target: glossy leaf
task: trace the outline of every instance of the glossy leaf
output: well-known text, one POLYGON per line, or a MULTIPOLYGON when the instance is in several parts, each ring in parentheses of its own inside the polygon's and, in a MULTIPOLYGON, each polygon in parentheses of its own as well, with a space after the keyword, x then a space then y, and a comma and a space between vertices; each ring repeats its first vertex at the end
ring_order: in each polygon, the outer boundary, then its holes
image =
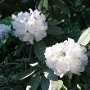
POLYGON ((44 7, 47 11, 48 9, 48 0, 40 0, 38 7, 39 10, 42 10, 44 7))
POLYGON ((17 80, 22 80, 30 76, 38 69, 40 68, 37 67, 31 67, 31 68, 24 71, 18 74, 16 77, 17 80))
POLYGON ((46 78, 48 78, 50 80, 58 80, 58 75, 57 77, 51 69, 47 69, 43 72, 46 74, 44 74, 46 78))
POLYGON ((62 0, 60 0, 59 6, 62 11, 67 14, 70 14, 70 11, 66 3, 62 0))
POLYGON ((44 42, 45 41, 41 41, 36 43, 35 43, 34 47, 34 51, 36 55, 40 61, 45 62, 45 58, 44 54, 46 47, 46 46, 44 42))
POLYGON ((48 9, 48 0, 44 0, 43 6, 47 11, 48 9))
POLYGON ((30 81, 27 86, 26 89, 27 90, 37 90, 38 87, 40 83, 41 79, 41 77, 39 76, 35 76, 37 77, 32 77, 30 80, 30 81))
POLYGON ((86 46, 90 41, 90 27, 87 29, 86 29, 80 37, 78 41, 79 44, 86 46))
POLYGON ((65 32, 59 27, 55 26, 49 26, 48 30, 47 31, 48 34, 51 35, 56 36, 57 35, 61 35, 65 32))
POLYGON ((40 0, 38 7, 39 11, 40 10, 42 9, 44 0, 40 0))
POLYGON ((41 82, 41 86, 42 90, 48 90, 49 86, 49 79, 48 79, 43 76, 42 77, 41 82))
POLYGON ((50 83, 50 87, 49 85, 50 90, 61 90, 61 89, 63 85, 63 81, 62 80, 54 81, 51 80, 50 83))

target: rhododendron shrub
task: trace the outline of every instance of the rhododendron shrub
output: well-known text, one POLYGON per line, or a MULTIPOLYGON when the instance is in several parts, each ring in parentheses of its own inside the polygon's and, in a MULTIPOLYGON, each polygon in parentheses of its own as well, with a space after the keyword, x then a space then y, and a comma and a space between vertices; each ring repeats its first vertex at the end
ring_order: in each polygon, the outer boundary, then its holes
MULTIPOLYGON (((76 0, 72 1, 72 0, 67 1, 63 0, 32 0, 32 4, 30 0, 21 0, 22 2, 13 1, 7 2, 10 4, 15 5, 19 9, 15 10, 17 9, 13 6, 10 10, 10 11, 7 10, 7 15, 3 16, 0 10, 0 90, 90 90, 90 28, 89 19, 87 19, 89 12, 88 4, 86 8, 86 1, 84 0, 76 0), (10 12, 12 8, 15 12, 14 13, 10 12), (25 6, 21 10, 21 5, 25 6), (8 14, 9 12, 12 13, 12 15, 8 14), (28 8, 30 2, 31 6, 28 8), (34 8, 30 7, 33 5, 34 8), (20 5, 18 6, 19 3, 20 5)), ((0 0, 0 6, 2 2, 8 3, 5 1, 7 0, 0 0)), ((2 10, 4 12, 5 12, 3 8, 2 10)))

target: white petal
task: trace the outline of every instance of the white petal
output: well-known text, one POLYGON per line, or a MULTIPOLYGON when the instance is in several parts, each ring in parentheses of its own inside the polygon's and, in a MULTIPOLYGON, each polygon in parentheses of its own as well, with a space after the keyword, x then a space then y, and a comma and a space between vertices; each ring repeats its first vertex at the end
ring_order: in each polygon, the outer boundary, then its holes
POLYGON ((14 36, 22 35, 20 34, 25 34, 26 33, 25 26, 23 23, 15 22, 16 21, 12 22, 13 26, 13 27, 15 30, 14 34, 16 35, 14 36))
POLYGON ((45 37, 47 36, 47 35, 46 31, 39 31, 35 33, 35 39, 37 42, 41 40, 45 37))
POLYGON ((34 38, 34 36, 32 34, 28 33, 27 33, 23 35, 18 36, 20 37, 18 38, 22 41, 28 41, 32 44, 33 44, 34 38))

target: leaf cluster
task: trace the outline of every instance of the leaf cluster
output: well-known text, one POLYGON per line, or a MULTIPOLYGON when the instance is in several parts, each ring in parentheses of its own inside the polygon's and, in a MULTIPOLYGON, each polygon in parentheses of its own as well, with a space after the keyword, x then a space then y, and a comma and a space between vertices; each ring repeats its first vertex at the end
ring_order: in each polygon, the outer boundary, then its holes
POLYGON ((21 10, 25 10, 29 7, 37 8, 43 12, 46 15, 48 24, 47 37, 40 41, 35 43, 34 45, 26 44, 26 42, 22 42, 17 38, 11 34, 13 31, 7 35, 7 37, 1 42, 0 43, 0 90, 25 90, 28 85, 31 88, 27 90, 48 90, 50 82, 50 80, 53 80, 57 86, 57 90, 89 90, 90 88, 90 72, 89 74, 90 68, 90 60, 88 66, 86 68, 85 72, 83 72, 81 76, 78 76, 74 75, 71 81, 67 77, 63 77, 61 80, 58 76, 54 75, 54 72, 46 66, 45 62, 45 58, 44 54, 46 47, 51 46, 58 42, 59 43, 70 37, 76 40, 77 42, 79 37, 80 37, 80 42, 82 42, 87 45, 88 50, 88 54, 89 58, 90 59, 90 45, 89 41, 90 41, 88 37, 90 37, 90 30, 86 30, 87 33, 82 34, 82 31, 87 28, 90 24, 89 16, 90 14, 90 9, 86 0, 35 0, 31 1, 29 0, 29 3, 23 4, 22 3, 16 1, 12 2, 12 5, 10 5, 11 1, 9 2, 2 3, 0 6, 0 14, 3 15, 2 20, 1 18, 0 23, 11 25, 11 16, 7 17, 5 17, 15 12, 17 12, 21 10), (13 7, 14 2, 17 3, 13 7))

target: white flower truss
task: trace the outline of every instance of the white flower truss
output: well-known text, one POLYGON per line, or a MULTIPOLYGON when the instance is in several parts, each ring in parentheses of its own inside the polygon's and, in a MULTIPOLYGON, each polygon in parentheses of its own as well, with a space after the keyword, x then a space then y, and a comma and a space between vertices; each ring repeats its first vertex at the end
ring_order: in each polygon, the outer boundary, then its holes
POLYGON ((87 53, 86 53, 87 51, 85 47, 80 45, 77 43, 75 43, 73 39, 68 38, 68 40, 63 41, 65 42, 57 43, 51 47, 47 47, 45 53, 44 53, 46 60, 46 65, 54 71, 54 73, 62 78, 64 75, 68 75, 69 78, 72 78, 72 74, 75 74, 80 75, 80 72, 83 72, 85 69, 86 64, 87 66, 88 60, 87 53))
POLYGON ((29 41, 32 45, 34 42, 34 40, 37 42, 41 40, 45 37, 47 36, 46 29, 47 31, 48 25, 47 27, 47 22, 45 21, 46 19, 44 15, 45 14, 43 14, 39 11, 37 9, 33 11, 33 10, 30 9, 30 13, 26 12, 23 13, 23 12, 18 13, 17 17, 16 15, 12 15, 12 20, 13 18, 12 24, 14 29, 16 30, 14 34, 15 34, 15 36, 19 37, 20 40, 25 41, 29 41))
POLYGON ((6 36, 9 31, 11 30, 11 26, 6 25, 4 24, 0 24, 0 36, 1 40, 4 36, 6 36))

